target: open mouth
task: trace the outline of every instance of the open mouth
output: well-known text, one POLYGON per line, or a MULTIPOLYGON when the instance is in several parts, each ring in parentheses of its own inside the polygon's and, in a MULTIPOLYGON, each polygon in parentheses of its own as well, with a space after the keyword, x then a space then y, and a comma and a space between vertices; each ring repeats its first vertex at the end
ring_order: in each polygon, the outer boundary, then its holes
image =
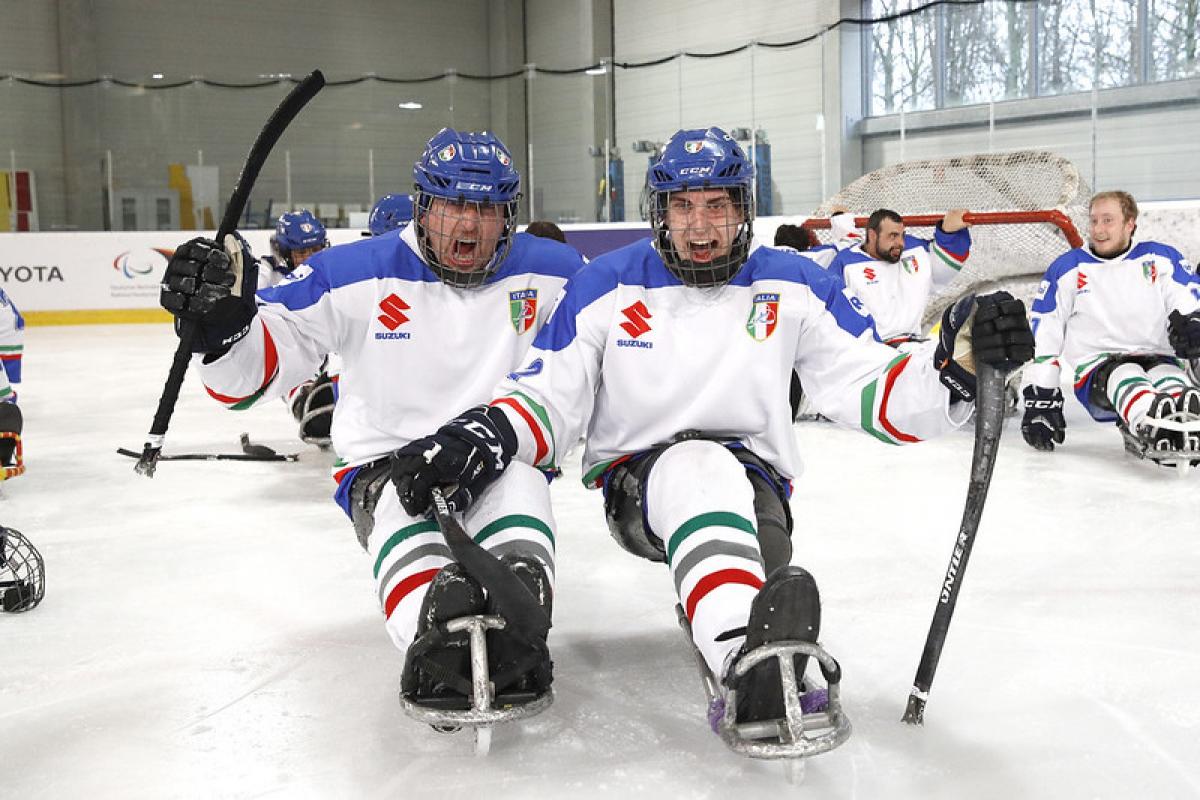
POLYGON ((457 239, 452 242, 449 255, 450 265, 456 268, 467 268, 475 265, 478 249, 478 241, 474 239, 457 239))
POLYGON ((705 239, 707 240, 690 240, 686 243, 690 261, 701 263, 708 263, 714 260, 716 256, 717 244, 716 240, 705 239))

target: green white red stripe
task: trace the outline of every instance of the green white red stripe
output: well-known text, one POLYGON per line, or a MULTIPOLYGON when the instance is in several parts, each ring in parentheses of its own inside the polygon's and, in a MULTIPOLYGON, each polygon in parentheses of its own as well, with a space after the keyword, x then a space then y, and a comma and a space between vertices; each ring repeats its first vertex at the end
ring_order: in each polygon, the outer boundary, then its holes
POLYGON ((935 242, 931 245, 930 252, 936 256, 949 267, 955 271, 961 271, 962 268, 967 258, 967 254, 955 254, 945 249, 935 242))
POLYGON ((556 459, 553 447, 554 443, 553 432, 548 413, 541 405, 524 393, 515 391, 503 397, 493 400, 491 405, 510 409, 525 425, 530 431, 535 444, 535 450, 533 466, 542 467, 554 467, 556 459))
POLYGON ((912 443, 921 441, 918 437, 902 431, 889 419, 887 414, 890 397, 895 381, 910 362, 910 354, 902 354, 892 361, 885 370, 883 378, 883 387, 879 386, 879 378, 872 381, 863 389, 861 396, 861 411, 860 424, 863 429, 883 442, 891 444, 912 443))
POLYGON ((259 322, 262 326, 264 341, 264 360, 262 381, 258 389, 249 395, 242 397, 234 397, 221 394, 206 386, 206 390, 212 397, 228 406, 233 410, 244 410, 250 407, 261 398, 278 373, 278 354, 276 345, 266 325, 260 318, 259 322))

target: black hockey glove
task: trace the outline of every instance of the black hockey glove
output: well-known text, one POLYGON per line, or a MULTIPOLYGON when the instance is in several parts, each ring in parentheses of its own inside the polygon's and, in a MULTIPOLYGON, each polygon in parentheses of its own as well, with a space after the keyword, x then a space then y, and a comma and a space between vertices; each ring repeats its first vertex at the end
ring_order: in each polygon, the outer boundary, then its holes
POLYGON ((980 296, 968 295, 946 309, 943 315, 934 359, 942 382, 950 390, 953 400, 972 402, 976 395, 975 363, 985 363, 1003 372, 1010 372, 1034 356, 1034 340, 1023 302, 1012 297, 1008 292, 1001 292, 980 296))
POLYGON ((236 235, 226 240, 232 251, 227 251, 211 239, 200 238, 192 239, 176 249, 168 263, 161 286, 160 305, 175 316, 177 334, 182 320, 194 320, 197 324, 197 331, 192 344, 193 353, 221 354, 246 334, 256 314, 255 293, 257 282, 256 264, 245 241, 236 235))
POLYGON ((1200 311, 1195 311, 1185 316, 1178 311, 1172 311, 1168 319, 1168 331, 1169 341, 1178 357, 1186 359, 1200 358, 1200 311))
POLYGON ((1038 450, 1053 451, 1055 444, 1062 444, 1065 439, 1065 421, 1063 415, 1064 398, 1060 389, 1056 388, 1052 389, 1030 385, 1023 389, 1023 398, 1024 414, 1021 425, 1021 431, 1026 443, 1038 450))
POLYGON ((516 435, 502 410, 491 406, 479 406, 469 410, 440 428, 433 435, 417 439, 393 453, 391 457, 391 476, 402 506, 411 516, 420 516, 428 510, 432 502, 431 490, 439 486, 445 487, 447 503, 451 511, 464 512, 508 465, 517 449, 516 435))

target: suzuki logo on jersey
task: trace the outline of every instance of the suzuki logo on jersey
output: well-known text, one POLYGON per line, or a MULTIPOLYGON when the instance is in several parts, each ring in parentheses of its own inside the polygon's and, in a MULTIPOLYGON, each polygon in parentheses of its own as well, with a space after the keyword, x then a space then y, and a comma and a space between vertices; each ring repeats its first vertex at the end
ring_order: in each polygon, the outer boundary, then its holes
POLYGON ((1153 259, 1142 262, 1144 276, 1149 283, 1154 284, 1158 276, 1157 264, 1153 259))
POLYGON ((1083 291, 1087 286, 1087 276, 1082 271, 1078 273, 1076 285, 1078 290, 1083 291))
POLYGON ((375 332, 375 339, 379 340, 388 339, 410 339, 412 334, 405 332, 400 332, 395 329, 409 321, 409 317, 402 312, 410 310, 410 306, 398 296, 392 292, 379 303, 379 308, 383 313, 376 318, 389 332, 375 332))
POLYGON ((530 330, 536 319, 537 311, 537 289, 527 289, 518 291, 509 292, 510 319, 515 330, 518 335, 522 334, 530 330))
POLYGON ((757 341, 764 341, 773 333, 777 326, 780 295, 776 293, 761 293, 754 296, 753 305, 746 323, 747 332, 757 341))
POLYGON ((919 264, 915 256, 909 256, 902 259, 901 263, 907 273, 912 274, 916 274, 919 270, 919 264))
POLYGON ((870 267, 866 267, 863 271, 863 275, 867 280, 869 282, 874 284, 877 280, 877 276, 874 270, 870 267))
POLYGON ((653 317, 642 301, 637 301, 621 311, 627 321, 620 324, 620 328, 632 338, 628 339, 618 339, 616 344, 620 347, 652 348, 654 343, 647 341, 637 341, 639 337, 649 332, 652 328, 646 320, 653 317))

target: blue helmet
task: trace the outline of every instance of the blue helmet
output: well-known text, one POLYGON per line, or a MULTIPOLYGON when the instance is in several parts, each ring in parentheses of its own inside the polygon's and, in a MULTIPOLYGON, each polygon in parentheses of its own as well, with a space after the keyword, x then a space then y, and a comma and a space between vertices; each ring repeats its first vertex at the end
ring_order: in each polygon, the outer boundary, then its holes
POLYGON ((491 133, 460 132, 450 128, 444 128, 430 139, 414 166, 417 236, 427 263, 443 282, 456 287, 470 287, 482 284, 499 266, 510 250, 517 219, 517 202, 520 195, 520 177, 513 165, 513 158, 502 142, 491 133), (467 232, 462 239, 462 247, 473 251, 478 245, 478 255, 471 263, 447 264, 439 254, 459 229, 460 221, 472 215, 476 222, 484 218, 500 218, 501 226, 494 244, 467 232), (443 216, 434 227, 438 241, 433 241, 430 230, 434 203, 439 198, 453 205, 440 205, 438 211, 443 216))
POLYGON ((404 194, 386 194, 377 201, 370 213, 368 224, 368 229, 371 236, 378 236, 398 228, 411 221, 413 214, 413 202, 411 196, 404 194))
POLYGON ((326 228, 308 209, 295 212, 286 212, 278 218, 275 228, 275 232, 270 241, 272 250, 279 262, 278 267, 283 273, 290 273, 298 264, 292 260, 293 251, 307 251, 329 247, 326 228))
POLYGON ((741 147, 721 128, 711 127, 707 129, 679 130, 666 144, 660 157, 649 166, 646 189, 650 199, 650 219, 658 249, 668 268, 688 286, 717 286, 729 282, 749 256, 754 212, 753 168, 741 147), (736 227, 729 234, 729 252, 710 261, 696 262, 682 258, 672 240, 667 219, 669 201, 672 193, 726 188, 731 202, 730 213, 719 224, 736 227))

